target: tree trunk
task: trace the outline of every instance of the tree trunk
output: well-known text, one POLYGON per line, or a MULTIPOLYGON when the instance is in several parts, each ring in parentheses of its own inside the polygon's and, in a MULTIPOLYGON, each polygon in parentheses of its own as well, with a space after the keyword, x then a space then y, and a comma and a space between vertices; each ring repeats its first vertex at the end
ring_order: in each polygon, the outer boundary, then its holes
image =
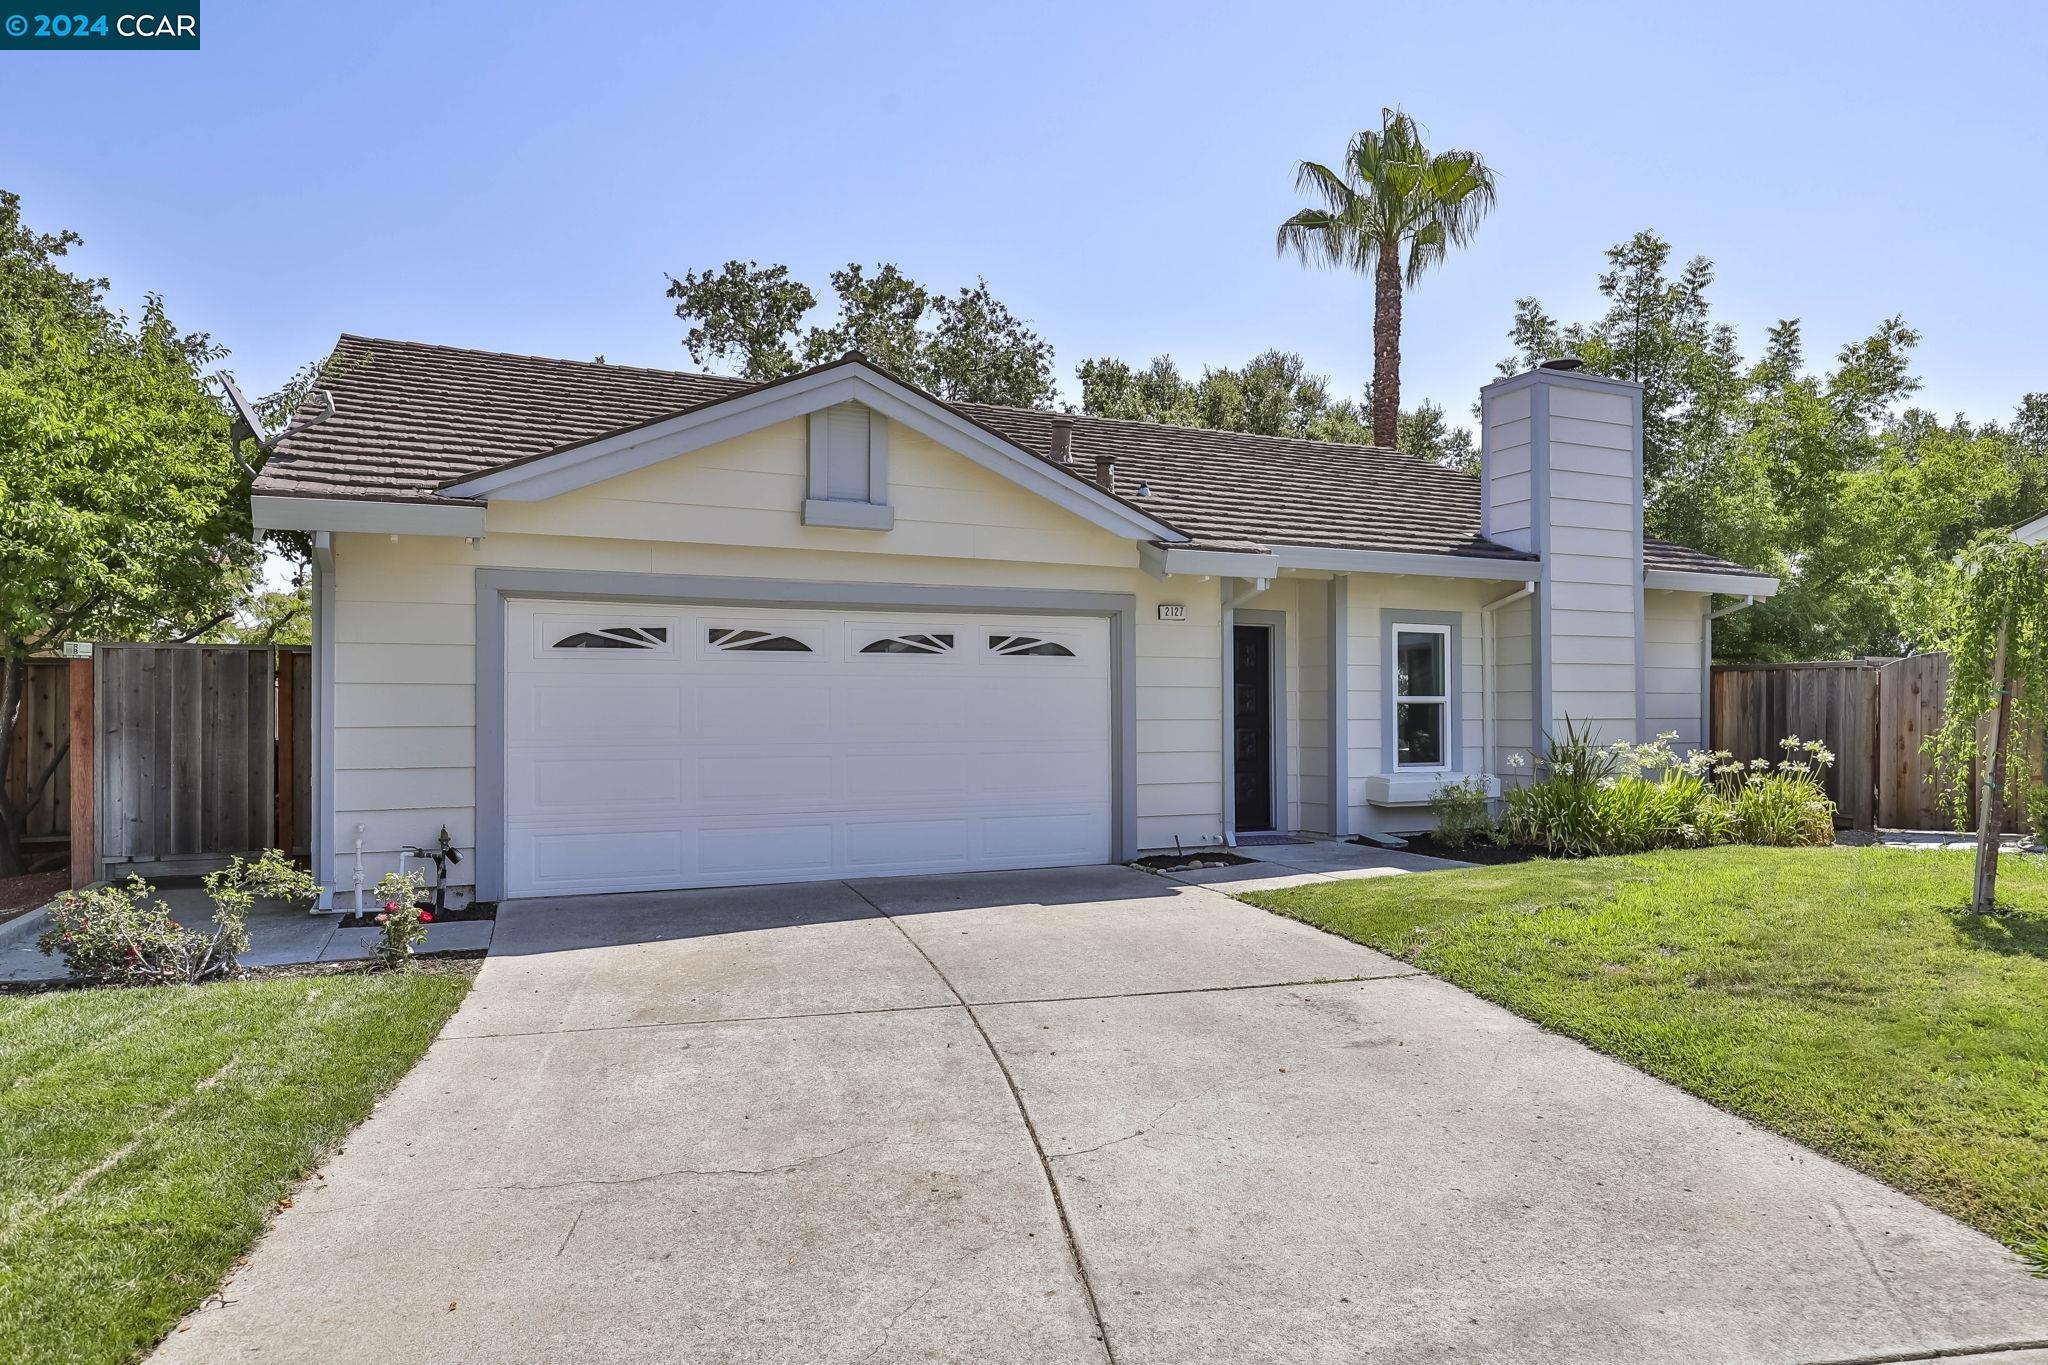
POLYGON ((1991 748, 1980 795, 1979 827, 1972 909, 1975 914, 1991 914, 1997 909, 1995 887, 2002 820, 2002 797, 2007 771, 2007 741, 2011 709, 2011 692, 2006 675, 2007 646, 2012 614, 2009 606, 2001 621, 1993 663, 1992 682, 1998 699, 1992 729, 1991 748))
POLYGON ((25 688, 26 660, 9 653, 0 659, 0 876, 18 875, 27 871, 23 845, 25 812, 17 810, 5 791, 5 779, 12 758, 16 729, 25 688))
POLYGON ((1374 362, 1371 416, 1374 444, 1392 449, 1397 443, 1400 405, 1400 342, 1403 297, 1398 241, 1382 244, 1376 264, 1373 339, 1374 362))

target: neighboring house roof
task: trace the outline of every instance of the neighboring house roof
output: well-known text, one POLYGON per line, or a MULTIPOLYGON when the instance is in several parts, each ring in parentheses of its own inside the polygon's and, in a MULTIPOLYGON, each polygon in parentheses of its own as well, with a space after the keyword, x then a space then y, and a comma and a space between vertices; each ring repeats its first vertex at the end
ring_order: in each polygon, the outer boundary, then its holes
MULTIPOLYGON (((729 377, 525 356, 343 335, 322 371, 320 386, 335 399, 331 417, 284 432, 254 486, 257 494, 445 503, 444 484, 732 397, 759 385, 729 377)), ((1203 545, 1296 546, 1520 559, 1532 557, 1481 537, 1479 480, 1398 452, 1377 448, 1075 415, 1072 472, 1091 478, 1098 455, 1114 455, 1120 496, 1203 545)), ((1051 449, 1053 412, 961 403, 949 408, 1042 460, 1051 449)), ((1645 538, 1646 568, 1751 575, 1751 570, 1704 553, 1645 538)), ((320 408, 310 400, 294 423, 311 418, 320 408)))
POLYGON ((2013 535, 2022 542, 2037 543, 2048 542, 2048 512, 2036 517, 2014 528, 2013 535))

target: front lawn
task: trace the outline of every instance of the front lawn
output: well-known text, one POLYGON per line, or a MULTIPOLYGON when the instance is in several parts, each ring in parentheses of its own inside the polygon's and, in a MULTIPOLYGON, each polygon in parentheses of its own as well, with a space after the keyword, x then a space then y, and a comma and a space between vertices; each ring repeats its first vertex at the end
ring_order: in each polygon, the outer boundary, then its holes
POLYGON ((468 965, 407 973, 352 973, 143 989, 94 989, 0 998, 0 1361, 120 1362, 138 1357, 208 1295, 293 1186, 415 1062, 469 989, 468 965))
POLYGON ((1971 855, 1877 848, 1789 849, 1729 847, 1580 861, 1547 860, 1508 866, 1320 884, 1245 896, 1249 901, 1382 950, 1856 1167, 2040 1258, 2048 1228, 2048 864, 2037 858, 2003 858, 1998 888, 2009 914, 1970 916, 1971 855))

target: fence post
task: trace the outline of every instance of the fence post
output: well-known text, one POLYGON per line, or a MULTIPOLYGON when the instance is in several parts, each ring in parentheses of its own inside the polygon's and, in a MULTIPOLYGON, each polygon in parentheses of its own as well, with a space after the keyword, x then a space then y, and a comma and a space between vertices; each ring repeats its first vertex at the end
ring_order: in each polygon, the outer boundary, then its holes
POLYGON ((68 659, 70 799, 69 822, 70 860, 70 886, 79 890, 97 879, 96 780, 97 715, 95 710, 95 660, 91 656, 68 659))

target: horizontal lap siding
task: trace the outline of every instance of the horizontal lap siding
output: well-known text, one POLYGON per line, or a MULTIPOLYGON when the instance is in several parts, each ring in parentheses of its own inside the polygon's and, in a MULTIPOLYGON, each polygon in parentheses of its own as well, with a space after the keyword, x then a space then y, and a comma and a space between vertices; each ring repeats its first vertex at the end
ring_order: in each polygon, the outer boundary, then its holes
POLYGON ((1137 598, 1137 814, 1141 847, 1213 841, 1220 836, 1220 601, 1183 580, 1165 584, 1135 569, 1133 548, 899 426, 891 430, 891 486, 898 528, 886 534, 801 527, 803 423, 790 423, 545 502, 492 506, 487 537, 474 548, 458 538, 335 536, 334 866, 325 872, 344 893, 350 884, 357 824, 363 826, 365 876, 372 882, 395 863, 400 846, 431 841, 443 823, 466 855, 475 843, 475 572, 481 568, 536 568, 830 581, 1115 591, 1137 598), (1161 601, 1185 603, 1186 621, 1158 621, 1161 601))
POLYGON ((1294 729, 1299 741, 1296 748, 1298 829, 1326 833, 1334 829, 1330 820, 1328 607, 1330 586, 1327 582, 1304 581, 1297 585, 1297 610, 1291 622, 1296 643, 1293 692, 1300 702, 1294 729))
POLYGON ((1494 622, 1496 657, 1495 683, 1496 695, 1495 737, 1497 748, 1490 771, 1506 778, 1518 772, 1525 774, 1531 771, 1528 761, 1537 748, 1533 691, 1534 670, 1533 597, 1497 609, 1494 622), (1525 764, 1518 769, 1509 757, 1520 756, 1525 764))
POLYGON ((1526 390, 1503 396, 1487 407, 1485 432, 1485 475, 1489 485, 1489 533, 1495 541, 1525 550, 1533 548, 1534 492, 1532 470, 1530 393, 1526 390))
POLYGON ((1461 668, 1457 684, 1462 724, 1456 775, 1486 773, 1483 724, 1484 684, 1480 605, 1512 590, 1512 585, 1452 579, 1396 578, 1362 574, 1351 578, 1349 588, 1348 740, 1350 828, 1361 830, 1421 829, 1434 821, 1426 809, 1376 807, 1365 800, 1367 778, 1393 770, 1391 756, 1384 751, 1384 699, 1382 690, 1392 676, 1383 655, 1385 623, 1407 611, 1458 612, 1461 668))
POLYGON ((1676 730, 1680 748, 1704 747, 1706 739, 1702 710, 1705 675, 1702 656, 1705 607, 1709 599, 1702 594, 1654 591, 1645 593, 1645 625, 1646 659, 1645 682, 1646 728, 1654 735, 1676 730))
POLYGON ((1636 651, 1640 576, 1632 403, 1625 395, 1554 385, 1549 389, 1549 500, 1547 569, 1551 695, 1550 718, 1555 726, 1568 718, 1607 741, 1638 737, 1636 651))

